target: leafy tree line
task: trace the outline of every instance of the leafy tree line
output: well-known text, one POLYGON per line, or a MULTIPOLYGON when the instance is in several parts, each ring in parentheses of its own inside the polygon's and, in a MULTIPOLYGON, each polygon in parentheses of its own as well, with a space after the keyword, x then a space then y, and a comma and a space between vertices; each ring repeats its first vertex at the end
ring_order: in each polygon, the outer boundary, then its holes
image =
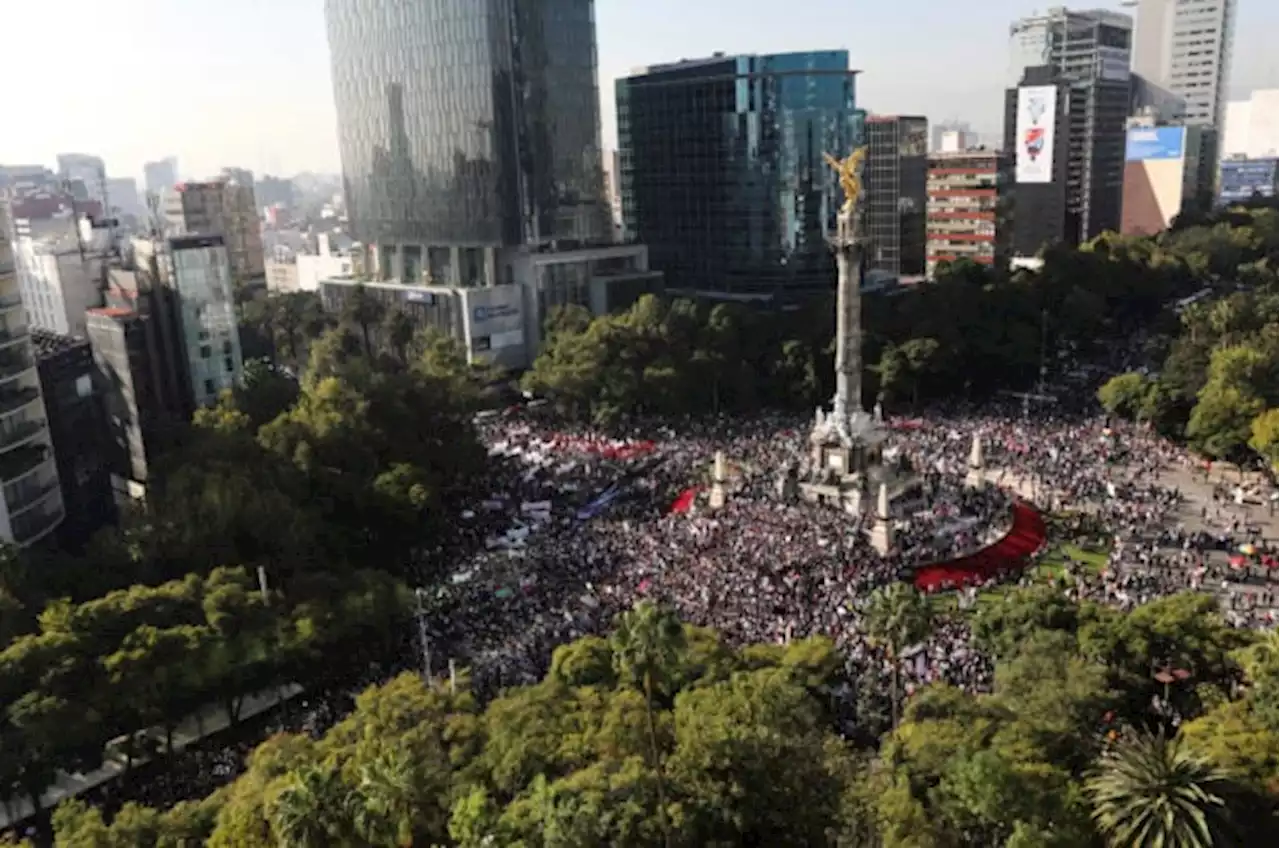
MULTIPOLYGON (((902 405, 955 396, 979 397, 995 390, 1029 385, 1038 375, 1043 355, 1052 369, 1060 352, 1082 360, 1104 359, 1117 347, 1163 327, 1170 304, 1207 286, 1229 292, 1238 285, 1275 289, 1277 245, 1275 209, 1231 212, 1225 218, 1154 237, 1124 237, 1108 233, 1077 249, 1056 246, 1045 251, 1043 269, 1004 275, 968 261, 942 265, 934 282, 890 295, 863 297, 867 405, 877 396, 902 405)), ((524 388, 551 396, 564 412, 608 423, 633 414, 747 411, 763 407, 812 408, 833 391, 833 303, 820 299, 791 310, 761 310, 735 303, 708 305, 680 300, 668 303, 647 296, 624 314, 591 318, 586 311, 572 306, 549 318, 543 350, 524 379, 524 388)))
MULTIPOLYGON (((457 690, 407 674, 362 693, 355 711, 317 742, 305 736, 279 735, 257 748, 244 775, 208 798, 161 811, 129 804, 111 821, 79 802, 63 803, 55 813, 57 845, 91 848, 123 846, 393 846, 397 845, 624 846, 792 845, 875 846, 1089 846, 1269 844, 1276 839, 1276 640, 1233 631, 1221 621, 1210 599, 1190 594, 1163 599, 1126 614, 1071 601, 1049 587, 1016 591, 976 612, 972 623, 980 645, 997 659, 994 692, 979 695, 941 684, 928 686, 908 697, 901 721, 865 746, 836 732, 843 660, 823 639, 731 649, 709 630, 680 625, 670 614, 647 603, 622 616, 609 638, 588 637, 558 648, 542 682, 512 689, 482 708, 467 691, 465 674, 457 690), (1155 674, 1166 667, 1184 671, 1171 688, 1155 674)), ((882 649, 915 635, 911 621, 928 625, 928 614, 906 597, 879 600, 868 624, 882 649)))
POLYGON ((1152 338, 1155 368, 1116 375, 1098 391, 1098 400, 1113 414, 1149 422, 1173 437, 1184 438, 1196 450, 1214 459, 1243 460, 1256 456, 1273 469, 1280 468, 1280 211, 1273 209, 1238 210, 1206 231, 1196 228, 1178 235, 1204 255, 1205 272, 1210 278, 1229 282, 1211 289, 1207 296, 1180 306, 1169 326, 1152 338))
POLYGON ((300 382, 272 362, 250 362, 242 385, 224 394, 216 406, 199 411, 179 448, 161 460, 146 497, 126 516, 120 529, 101 534, 81 557, 6 550, 0 557, 0 793, 38 796, 59 769, 90 769, 102 761, 104 742, 156 725, 170 732, 179 719, 213 700, 233 706, 248 692, 289 681, 322 687, 365 672, 370 661, 397 653, 405 619, 405 581, 420 585, 433 581, 455 544, 448 505, 475 480, 484 458, 469 419, 482 385, 452 341, 432 334, 416 335, 404 358, 365 355, 353 325, 328 329, 308 346, 308 364, 300 382), (270 590, 266 599, 257 590, 260 570, 270 590))
POLYGON ((261 593, 257 577, 244 569, 221 567, 204 576, 195 574, 157 586, 136 585, 81 604, 63 600, 49 604, 39 616, 39 630, 16 638, 0 654, 0 788, 19 788, 39 808, 39 797, 60 771, 90 771, 100 766, 108 743, 120 737, 116 751, 128 767, 139 754, 148 753, 142 731, 155 727, 163 730, 163 754, 172 755, 173 733, 180 719, 211 702, 223 703, 229 724, 237 723, 245 694, 293 679, 318 681, 333 674, 335 652, 349 665, 385 653, 398 642, 410 610, 403 587, 381 571, 358 571, 345 586, 311 591, 301 601, 279 592, 261 593))

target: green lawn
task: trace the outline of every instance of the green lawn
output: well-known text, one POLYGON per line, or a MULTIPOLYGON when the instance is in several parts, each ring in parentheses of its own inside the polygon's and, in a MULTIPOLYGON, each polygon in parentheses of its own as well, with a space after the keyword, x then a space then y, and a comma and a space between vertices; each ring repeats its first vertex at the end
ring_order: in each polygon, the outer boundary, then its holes
MULTIPOLYGON (((1106 565, 1107 557, 1105 550, 1068 544, 1057 544, 1052 547, 1050 551, 1032 571, 1037 582, 1047 582, 1051 576, 1056 576, 1062 573, 1068 558, 1085 563, 1087 568, 1097 573, 1106 565)), ((958 608, 958 594, 954 591, 928 596, 934 615, 943 615, 956 612, 958 608)), ((1012 584, 1004 584, 979 593, 976 599, 977 603, 974 609, 998 599, 1012 584)))

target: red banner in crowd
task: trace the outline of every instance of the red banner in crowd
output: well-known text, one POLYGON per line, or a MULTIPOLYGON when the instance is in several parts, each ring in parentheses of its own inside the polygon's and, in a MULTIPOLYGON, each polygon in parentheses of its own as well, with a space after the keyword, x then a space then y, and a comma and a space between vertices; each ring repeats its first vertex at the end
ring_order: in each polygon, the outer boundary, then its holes
POLYGON ((700 487, 690 487, 682 492, 679 496, 672 504, 669 511, 670 514, 686 513, 691 509, 694 503, 700 487))
POLYGON ((631 459, 652 452, 656 447, 654 442, 648 440, 638 441, 621 441, 583 438, 557 434, 552 439, 555 449, 561 451, 570 451, 597 455, 608 459, 623 460, 631 459))

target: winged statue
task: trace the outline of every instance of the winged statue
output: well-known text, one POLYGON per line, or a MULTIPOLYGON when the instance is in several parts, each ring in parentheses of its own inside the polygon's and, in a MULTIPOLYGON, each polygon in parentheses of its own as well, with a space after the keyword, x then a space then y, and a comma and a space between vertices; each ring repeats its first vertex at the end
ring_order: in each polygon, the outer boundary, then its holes
POLYGON ((824 153, 824 159, 831 168, 836 171, 845 197, 845 201, 841 208, 842 214, 847 214, 852 212, 856 203, 862 192, 862 184, 861 175, 866 153, 866 146, 854 149, 845 159, 838 159, 828 153, 824 153))

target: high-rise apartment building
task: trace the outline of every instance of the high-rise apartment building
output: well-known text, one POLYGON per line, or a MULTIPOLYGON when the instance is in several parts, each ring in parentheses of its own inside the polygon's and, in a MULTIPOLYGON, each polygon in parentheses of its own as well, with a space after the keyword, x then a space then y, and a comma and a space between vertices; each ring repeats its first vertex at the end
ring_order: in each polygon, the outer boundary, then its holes
POLYGON ((145 190, 147 194, 159 195, 173 188, 178 181, 177 160, 173 156, 165 159, 144 163, 144 174, 145 190))
POLYGON ((65 516, 53 446, 12 250, 12 219, 7 203, 0 201, 0 490, 0 540, 25 547, 34 544, 54 531, 65 516))
POLYGON ((667 286, 686 290, 758 295, 831 289, 835 264, 825 238, 834 230, 842 197, 835 174, 823 161, 824 152, 843 157, 861 142, 861 114, 855 109, 855 77, 846 50, 767 55, 725 55, 650 67, 616 81, 616 93, 624 233, 649 245, 651 265, 667 274, 667 286))
POLYGON ((1007 260, 1007 225, 1002 199, 1008 186, 1010 157, 1005 152, 985 149, 939 152, 930 155, 927 186, 926 273, 932 279, 939 263, 965 259, 984 265, 1003 268, 1007 260))
POLYGON ((1004 148, 1014 153, 1013 220, 1012 247, 1017 255, 1032 256, 1048 242, 1078 243, 1120 226, 1126 123, 1130 106, 1129 56, 1132 22, 1128 16, 1103 10, 1076 12, 1056 7, 1046 13, 1016 21, 1010 31, 1009 87, 1006 93, 1004 148))
POLYGON ((1181 120, 1187 125, 1208 126, 1220 131, 1223 125, 1227 83, 1231 59, 1236 0, 1131 0, 1125 5, 1136 6, 1136 23, 1133 42, 1132 68, 1157 99, 1173 97, 1181 101, 1181 120))
POLYGON ((864 222, 867 251, 866 268, 896 277, 917 277, 925 274, 925 231, 928 130, 928 120, 921 116, 893 116, 871 115, 866 118, 865 133, 868 151, 863 174, 864 198, 864 222))
POLYGON ((327 0, 325 8, 347 211, 354 237, 372 248, 378 277, 421 282, 425 271, 436 284, 491 285, 499 281, 500 248, 523 245, 567 245, 608 241, 610 229, 603 197, 593 0, 510 0, 457 3, 404 3, 397 0, 327 0))
POLYGON ((166 197, 164 208, 169 234, 173 236, 217 235, 222 237, 235 282, 239 285, 265 284, 265 261, 260 220, 256 208, 252 184, 245 185, 226 179, 216 181, 179 183, 166 197))

